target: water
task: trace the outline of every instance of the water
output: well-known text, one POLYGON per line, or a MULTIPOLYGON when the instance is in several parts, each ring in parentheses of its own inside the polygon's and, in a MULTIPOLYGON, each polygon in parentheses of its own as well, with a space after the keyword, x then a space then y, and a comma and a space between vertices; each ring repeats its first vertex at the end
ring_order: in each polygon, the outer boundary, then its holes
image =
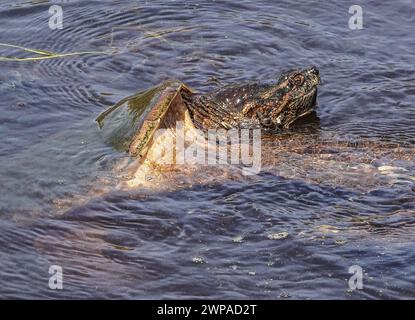
MULTIPOLYGON (((84 55, 33 62, 0 62, 0 167, 2 188, 0 198, 0 296, 6 298, 230 298, 292 299, 321 298, 355 299, 415 297, 415 197, 414 180, 415 112, 414 39, 415 10, 412 1, 401 0, 391 3, 363 2, 364 30, 353 31, 348 28, 348 6, 342 2, 240 1, 232 3, 220 1, 67 1, 63 3, 64 29, 51 31, 48 27, 50 1, 4 1, 0 3, 0 42, 57 52, 99 51, 106 54, 84 55), (119 191, 115 186, 123 173, 120 164, 127 159, 103 142, 93 121, 98 114, 122 98, 171 78, 177 78, 202 92, 212 90, 224 84, 253 79, 273 80, 286 69, 307 67, 317 65, 324 80, 319 92, 318 125, 310 131, 305 129, 264 140, 268 157, 264 158, 264 169, 258 176, 242 179, 218 179, 204 183, 203 172, 181 187, 173 186, 167 190, 140 188, 119 191), (55 264, 62 266, 64 273, 64 291, 53 291, 48 288, 49 267, 55 264), (363 290, 350 291, 348 268, 354 264, 363 267, 363 290)), ((2 47, 1 55, 20 55, 18 51, 2 47)))

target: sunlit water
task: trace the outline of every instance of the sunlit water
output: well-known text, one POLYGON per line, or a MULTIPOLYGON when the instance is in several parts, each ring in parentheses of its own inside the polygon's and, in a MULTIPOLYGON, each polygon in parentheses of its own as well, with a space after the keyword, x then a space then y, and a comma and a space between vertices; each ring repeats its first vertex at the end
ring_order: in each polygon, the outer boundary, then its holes
MULTIPOLYGON (((232 4, 222 1, 67 1, 63 4, 64 28, 51 31, 48 26, 50 1, 5 1, 0 4, 0 42, 57 52, 99 51, 104 53, 32 62, 0 62, 0 296, 11 298, 222 298, 300 299, 309 298, 415 298, 415 162, 413 158, 415 143, 415 90, 414 47, 415 10, 412 1, 401 0, 392 2, 364 1, 364 30, 348 29, 349 7, 341 0, 325 3, 318 1, 236 1, 232 4), (94 120, 98 114, 122 98, 171 78, 177 78, 202 92, 212 90, 222 85, 252 79, 273 80, 284 70, 311 66, 318 66, 323 80, 318 99, 319 123, 310 128, 264 139, 264 169, 259 175, 247 178, 203 177, 203 172, 182 176, 186 183, 159 188, 117 189, 127 156, 116 151, 102 140, 94 120), (64 271, 64 290, 50 291, 48 270, 51 265, 61 265, 64 271), (363 267, 363 290, 351 291, 348 286, 349 268, 352 264, 363 267)), ((1 56, 31 56, 3 46, 1 56)))

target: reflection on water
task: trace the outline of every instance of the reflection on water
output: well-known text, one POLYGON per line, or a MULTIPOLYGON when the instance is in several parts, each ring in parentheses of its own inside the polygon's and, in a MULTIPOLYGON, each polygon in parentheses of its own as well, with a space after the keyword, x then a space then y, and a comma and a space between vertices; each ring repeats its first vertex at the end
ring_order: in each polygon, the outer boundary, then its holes
MULTIPOLYGON (((407 298, 415 296, 414 252, 415 210, 415 111, 412 100, 415 90, 412 29, 414 9, 409 2, 401 0, 392 4, 368 2, 364 5, 364 30, 348 30, 348 6, 339 1, 328 3, 281 1, 208 2, 186 3, 178 1, 113 1, 64 3, 64 29, 50 31, 47 18, 50 1, 3 1, 0 7, 2 26, 0 42, 57 52, 104 51, 102 55, 86 55, 32 62, 0 62, 0 182, 2 186, 0 197, 0 297, 144 298, 265 298, 407 298), (318 99, 319 122, 276 137, 263 137, 262 174, 245 178, 228 169, 191 168, 168 175, 161 185, 132 189, 117 189, 129 159, 102 141, 94 121, 98 114, 122 98, 171 78, 177 78, 204 93, 226 84, 251 79, 271 80, 287 69, 318 65, 323 80, 318 99), (64 290, 59 292, 48 290, 48 269, 54 263, 64 268, 64 290), (351 292, 348 287, 348 268, 359 264, 364 270, 364 290, 351 292), (392 11, 395 19, 385 19, 392 11)), ((1 48, 0 56, 20 53, 1 48)))

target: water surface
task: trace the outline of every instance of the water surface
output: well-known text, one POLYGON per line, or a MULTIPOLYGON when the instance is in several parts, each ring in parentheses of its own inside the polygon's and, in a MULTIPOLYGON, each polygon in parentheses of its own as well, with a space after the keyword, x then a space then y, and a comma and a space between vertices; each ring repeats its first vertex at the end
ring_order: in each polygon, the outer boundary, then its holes
MULTIPOLYGON (((57 52, 99 51, 103 53, 32 62, 0 62, 0 185, 0 296, 6 298, 203 298, 318 299, 415 298, 415 162, 413 158, 415 143, 414 8, 412 1, 401 0, 390 3, 363 1, 364 29, 350 31, 348 7, 343 1, 233 1, 67 1, 63 2, 64 24, 63 30, 50 30, 48 25, 50 1, 5 1, 0 4, 0 42, 57 52), (93 120, 98 114, 122 98, 171 78, 177 78, 204 93, 225 84, 253 79, 273 80, 284 70, 311 66, 318 66, 323 80, 318 99, 319 124, 314 129, 290 133, 265 142, 270 150, 268 168, 255 177, 203 183, 203 179, 183 187, 160 191, 138 188, 124 191, 115 189, 119 172, 113 168, 127 158, 102 141, 93 120), (49 267, 56 264, 64 269, 64 291, 54 291, 48 288, 49 267), (349 291, 349 268, 357 264, 364 269, 364 290, 349 291)), ((9 48, 0 48, 2 56, 29 56, 9 48)))

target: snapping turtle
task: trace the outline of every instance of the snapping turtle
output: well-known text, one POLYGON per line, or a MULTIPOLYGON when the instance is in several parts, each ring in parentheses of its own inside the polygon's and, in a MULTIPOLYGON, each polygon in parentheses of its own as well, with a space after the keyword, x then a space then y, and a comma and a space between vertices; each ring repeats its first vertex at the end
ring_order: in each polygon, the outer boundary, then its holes
POLYGON ((307 69, 292 71, 282 75, 276 83, 266 84, 253 83, 227 86, 215 92, 204 95, 196 95, 188 86, 177 80, 166 81, 160 85, 126 98, 98 116, 97 121, 105 138, 118 149, 128 151, 132 157, 145 157, 152 144, 152 139, 156 130, 161 129, 175 128, 177 121, 183 121, 188 131, 195 128, 205 131, 209 129, 242 129, 259 128, 273 132, 288 128, 298 119, 312 112, 316 102, 317 86, 320 82, 319 72, 315 66, 307 69))

